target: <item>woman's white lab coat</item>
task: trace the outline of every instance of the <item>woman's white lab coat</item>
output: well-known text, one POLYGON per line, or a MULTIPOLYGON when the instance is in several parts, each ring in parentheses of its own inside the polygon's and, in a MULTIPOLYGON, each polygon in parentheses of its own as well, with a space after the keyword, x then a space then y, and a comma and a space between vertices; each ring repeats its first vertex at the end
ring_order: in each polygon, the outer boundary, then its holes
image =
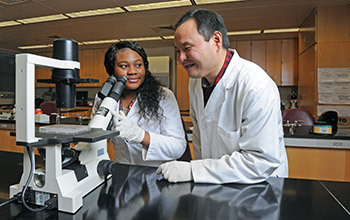
MULTIPOLYGON (((186 145, 185 133, 183 127, 178 105, 175 97, 169 89, 162 87, 165 97, 160 100, 160 106, 163 110, 163 118, 161 122, 153 120, 148 122, 139 116, 138 112, 139 108, 137 99, 127 115, 128 118, 150 134, 150 144, 147 150, 139 143, 130 143, 117 136, 113 138, 112 142, 114 147, 115 155, 114 161, 119 163, 152 166, 158 167, 161 164, 167 161, 177 159, 181 157, 185 151, 186 145)), ((101 102, 101 100, 96 96, 92 114, 93 116, 101 102)), ((113 122, 117 124, 117 119, 113 116, 113 122)), ((119 101, 117 106, 119 107, 119 101)), ((117 112, 120 109, 116 109, 117 112)))
POLYGON ((192 120, 194 124, 193 139, 195 158, 200 160, 191 161, 192 172, 195 182, 226 183, 230 182, 245 183, 254 183, 263 181, 272 175, 286 177, 288 176, 288 163, 284 144, 279 92, 277 87, 264 70, 255 64, 239 57, 238 53, 234 50, 234 55, 227 69, 222 78, 217 84, 204 109, 203 93, 201 79, 190 79, 189 88, 192 120))

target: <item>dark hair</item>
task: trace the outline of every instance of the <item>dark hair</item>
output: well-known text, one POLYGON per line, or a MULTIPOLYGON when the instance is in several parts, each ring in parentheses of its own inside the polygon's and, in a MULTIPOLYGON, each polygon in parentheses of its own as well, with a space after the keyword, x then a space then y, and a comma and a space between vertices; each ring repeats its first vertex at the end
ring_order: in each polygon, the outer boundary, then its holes
POLYGON ((209 41, 210 39, 213 35, 215 31, 219 31, 222 35, 223 41, 223 47, 227 49, 228 49, 230 44, 229 41, 226 28, 224 22, 223 18, 218 14, 215 12, 203 9, 194 9, 187 12, 181 17, 177 23, 176 22, 175 29, 176 29, 182 24, 188 20, 193 18, 196 21, 197 25, 197 31, 203 36, 206 41, 209 41))
POLYGON ((158 120, 160 124, 160 122, 163 117, 163 110, 159 104, 160 100, 164 98, 163 90, 162 90, 160 82, 156 80, 149 70, 149 63, 147 59, 147 55, 143 48, 137 42, 131 41, 120 41, 110 46, 105 55, 104 65, 106 70, 109 75, 113 75, 115 70, 116 54, 117 56, 118 51, 128 48, 138 53, 142 58, 144 65, 146 71, 145 80, 142 84, 137 90, 137 97, 139 108, 139 112, 140 118, 142 117, 147 120, 154 119, 158 120))

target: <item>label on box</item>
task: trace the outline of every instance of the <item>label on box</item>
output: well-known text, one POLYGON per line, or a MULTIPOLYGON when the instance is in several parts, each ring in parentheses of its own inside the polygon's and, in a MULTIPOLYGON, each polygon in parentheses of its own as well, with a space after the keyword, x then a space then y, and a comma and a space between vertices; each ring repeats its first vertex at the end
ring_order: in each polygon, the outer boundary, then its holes
POLYGON ((330 125, 314 125, 313 128, 313 133, 320 134, 332 134, 332 126, 330 125))

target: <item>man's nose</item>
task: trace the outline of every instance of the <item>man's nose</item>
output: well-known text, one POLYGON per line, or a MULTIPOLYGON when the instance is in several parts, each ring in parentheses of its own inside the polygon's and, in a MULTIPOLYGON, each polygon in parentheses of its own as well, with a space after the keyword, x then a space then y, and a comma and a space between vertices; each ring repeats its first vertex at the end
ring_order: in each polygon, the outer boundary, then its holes
POLYGON ((187 57, 185 52, 181 51, 180 50, 177 54, 177 59, 180 64, 181 64, 185 61, 186 57, 187 57))

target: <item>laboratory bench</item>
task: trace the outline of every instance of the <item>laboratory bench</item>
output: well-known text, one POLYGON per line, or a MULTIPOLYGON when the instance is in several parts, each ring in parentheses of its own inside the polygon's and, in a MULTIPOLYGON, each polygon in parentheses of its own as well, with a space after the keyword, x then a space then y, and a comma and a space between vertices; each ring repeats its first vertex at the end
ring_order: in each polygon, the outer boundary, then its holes
POLYGON ((341 181, 346 181, 350 182, 350 129, 348 128, 339 127, 336 133, 332 135, 328 135, 312 134, 312 126, 301 126, 296 128, 293 134, 289 133, 289 128, 284 128, 284 139, 288 157, 289 171, 289 177, 307 179, 311 179, 341 181))
MULTIPOLYGON (((300 126, 302 127, 297 127, 294 134, 289 134, 288 128, 285 128, 285 144, 288 157, 289 171, 289 177, 296 178, 321 180, 342 181, 346 181, 350 182, 350 129, 339 127, 337 134, 333 135, 319 135, 310 133, 311 126, 300 126)), ((10 136, 10 132, 14 130, 14 127, 12 129, 0 128, 0 150, 14 152, 23 152, 23 147, 16 145, 15 137, 10 136)), ((113 145, 109 140, 108 145, 108 151, 111 159, 115 158, 114 157, 113 145)), ((14 121, 13 120, 12 124, 5 120, 0 120, 1 125, 14 126, 14 121)), ((190 122, 189 116, 183 117, 185 124, 190 122)), ((188 137, 190 141, 192 138, 191 130, 187 128, 188 130, 188 137)), ((191 148, 192 156, 193 154, 193 148, 191 148)), ((188 124, 186 125, 189 127, 192 125, 188 124)), ((190 142, 190 146, 192 147, 192 142, 190 142)))
MULTIPOLYGON (((168 182, 155 173, 156 168, 148 167, 117 164, 117 168, 110 179, 87 195, 83 200, 83 206, 74 214, 65 213, 55 210, 38 212, 34 213, 27 210, 19 203, 11 203, 0 208, 0 215, 2 219, 68 219, 76 220, 83 219, 97 219, 101 220, 108 219, 172 219, 261 219, 271 220, 278 219, 321 219, 350 219, 350 183, 286 178, 270 178, 264 182, 256 184, 224 184, 220 185, 208 184, 199 184, 191 182, 173 184, 168 182)), ((18 183, 22 172, 22 154, 9 152, 0 152, 0 171, 2 177, 0 181, 0 203, 8 199, 9 186, 18 183)), ((40 167, 40 158, 36 158, 37 163, 40 167)))
POLYGON ((337 131, 333 134, 316 134, 312 132, 312 126, 301 126, 295 128, 295 131, 291 133, 287 127, 284 128, 284 132, 285 144, 287 146, 312 147, 323 148, 350 149, 350 129, 346 128, 338 127, 337 131))

